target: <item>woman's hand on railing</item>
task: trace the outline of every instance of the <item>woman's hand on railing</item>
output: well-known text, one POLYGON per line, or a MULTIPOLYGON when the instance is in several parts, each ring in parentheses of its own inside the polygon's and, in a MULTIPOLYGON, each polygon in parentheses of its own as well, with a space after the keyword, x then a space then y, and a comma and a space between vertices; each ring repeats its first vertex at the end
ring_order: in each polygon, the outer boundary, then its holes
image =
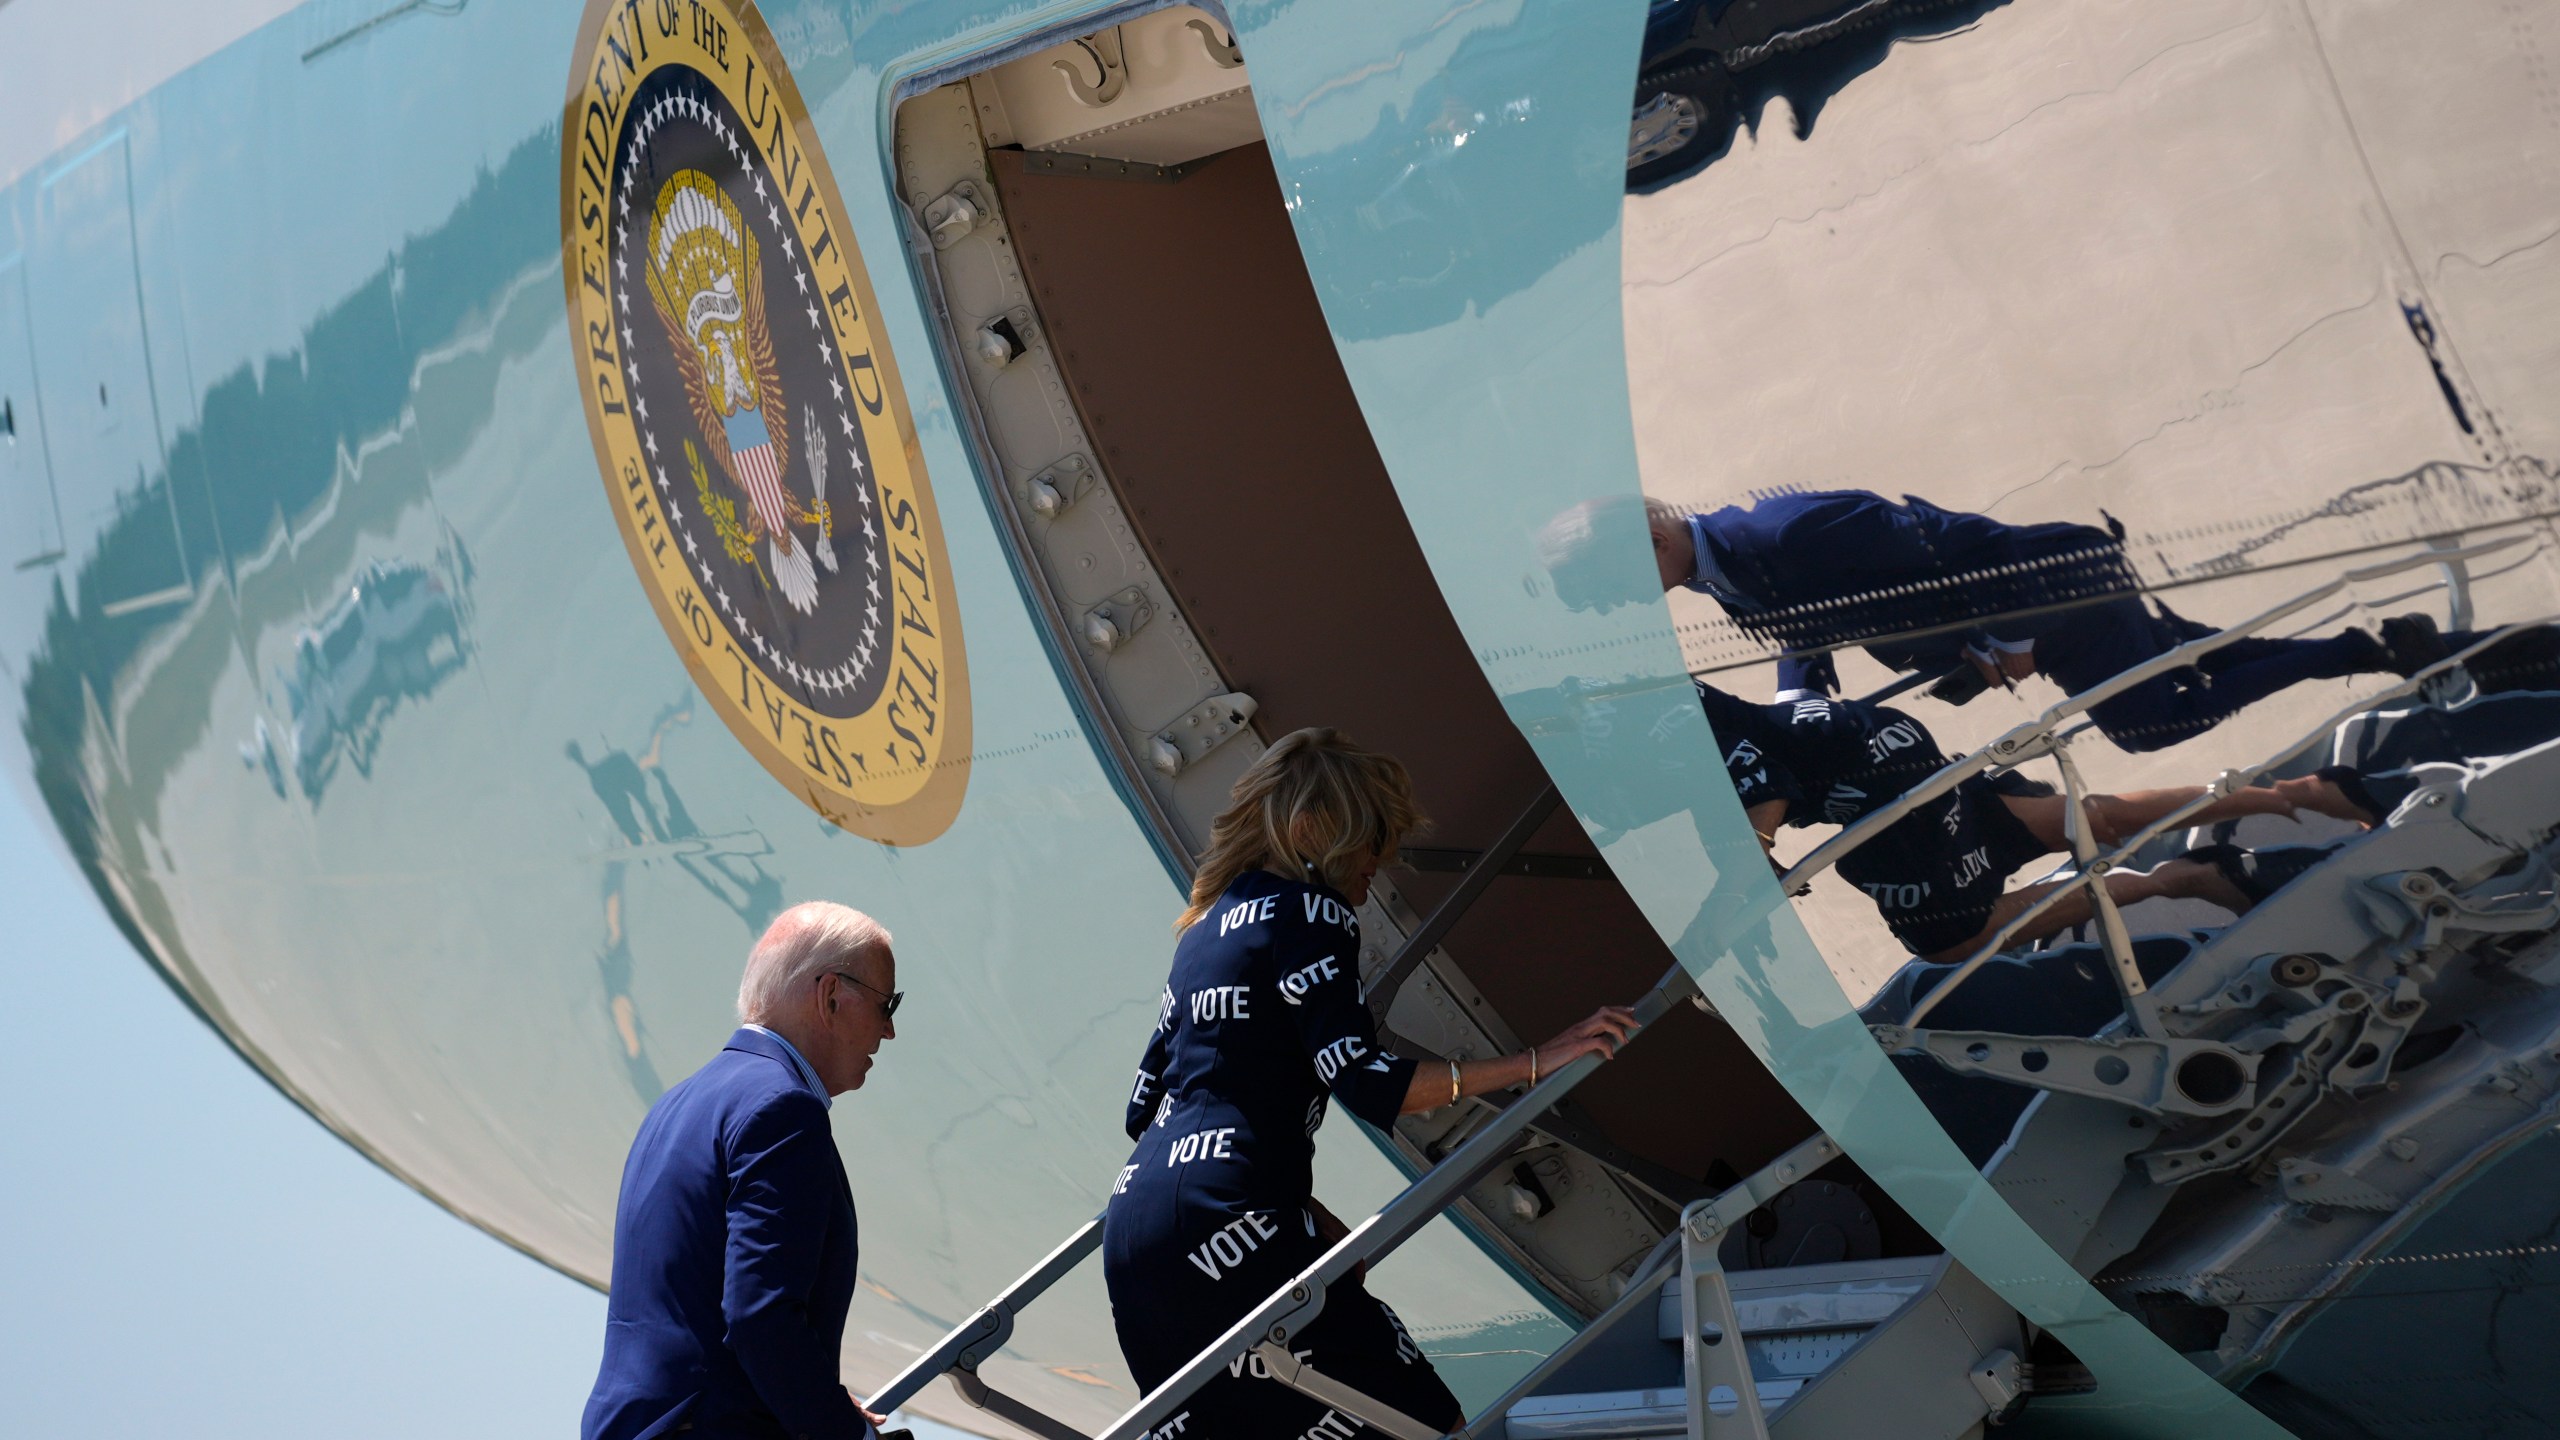
POLYGON ((1595 1052, 1605 1059, 1613 1057, 1639 1027, 1634 1011, 1625 1006, 1606 1006, 1534 1049, 1492 1059, 1476 1061, 1426 1061, 1418 1067, 1399 1113, 1414 1114, 1454 1104, 1459 1098, 1539 1082, 1576 1059, 1595 1052))
POLYGON ((1633 1009, 1622 1006, 1604 1006, 1582 1021, 1568 1028, 1535 1049, 1535 1078, 1541 1080, 1583 1055, 1597 1053, 1605 1060, 1613 1057, 1639 1027, 1633 1009))

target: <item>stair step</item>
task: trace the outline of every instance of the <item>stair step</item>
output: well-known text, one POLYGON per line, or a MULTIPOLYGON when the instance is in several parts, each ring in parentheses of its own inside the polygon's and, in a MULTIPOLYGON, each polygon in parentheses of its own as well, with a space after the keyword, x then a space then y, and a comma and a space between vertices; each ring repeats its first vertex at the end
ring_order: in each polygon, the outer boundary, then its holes
MULTIPOLYGON (((1943 1257, 1930 1255, 1735 1272, 1726 1276, 1738 1319, 1745 1337, 1773 1336, 1795 1332, 1866 1329, 1880 1324, 1931 1287, 1943 1257)), ((1666 1283, 1656 1309, 1656 1338, 1676 1343, 1683 1336, 1679 1281, 1676 1276, 1666 1283)))
MULTIPOLYGON (((1929 1255, 1728 1273, 1726 1279, 1763 1408, 1772 1413, 1835 1365, 1868 1334, 1932 1290, 1946 1263, 1943 1256, 1929 1255)), ((1508 1440, 1629 1440, 1686 1433, 1684 1389, 1675 1384, 1549 1393, 1528 1397, 1513 1405, 1505 1418, 1508 1440)), ((1678 1345, 1684 1333, 1679 1280, 1676 1276, 1659 1291, 1650 1339, 1662 1347, 1634 1342, 1660 1361, 1643 1361, 1623 1348, 1608 1377, 1623 1383, 1649 1378, 1647 1372, 1675 1381, 1679 1373, 1678 1345)), ((1708 1396, 1711 1413, 1730 1414, 1735 1405, 1731 1389, 1720 1386, 1708 1396)))
MULTIPOLYGON (((1685 1433, 1685 1393, 1680 1387, 1532 1397, 1513 1405, 1506 1419, 1507 1440, 1633 1440, 1637 1438, 1685 1433)), ((1758 1380, 1756 1386, 1764 1412, 1793 1397, 1808 1382, 1805 1376, 1758 1380)), ((1709 1392, 1709 1410, 1715 1414, 1730 1414, 1735 1406, 1731 1388, 1720 1386, 1709 1392)))

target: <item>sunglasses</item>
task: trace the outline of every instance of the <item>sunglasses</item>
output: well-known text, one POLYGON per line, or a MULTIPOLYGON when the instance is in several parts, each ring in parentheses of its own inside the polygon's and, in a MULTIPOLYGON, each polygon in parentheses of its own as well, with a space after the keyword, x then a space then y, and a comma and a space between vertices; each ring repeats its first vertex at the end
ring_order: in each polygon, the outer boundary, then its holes
POLYGON ((893 1020, 904 998, 903 991, 883 992, 840 970, 828 972, 849 983, 879 998, 884 1020, 893 1020))

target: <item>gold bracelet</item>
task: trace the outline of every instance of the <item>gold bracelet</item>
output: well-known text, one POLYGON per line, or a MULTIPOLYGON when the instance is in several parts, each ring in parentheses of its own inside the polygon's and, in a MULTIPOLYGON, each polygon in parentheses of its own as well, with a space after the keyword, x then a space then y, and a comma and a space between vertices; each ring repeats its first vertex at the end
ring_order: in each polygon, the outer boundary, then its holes
POLYGON ((1451 1086, 1451 1104, 1457 1103, 1461 1097, 1460 1092, 1460 1073, 1458 1061, 1453 1058, 1448 1061, 1451 1086))
POLYGON ((1529 1061, 1529 1084, 1532 1089, 1537 1085, 1539 1077, 1538 1052, 1533 1046, 1528 1053, 1529 1061))

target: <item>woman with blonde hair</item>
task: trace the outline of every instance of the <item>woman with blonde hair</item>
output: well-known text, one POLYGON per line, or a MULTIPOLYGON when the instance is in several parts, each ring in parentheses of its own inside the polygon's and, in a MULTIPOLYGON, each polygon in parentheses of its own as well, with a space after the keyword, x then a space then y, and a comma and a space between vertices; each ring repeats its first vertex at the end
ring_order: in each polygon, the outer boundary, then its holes
MULTIPOLYGON (((1360 992, 1358 917, 1376 872, 1422 822, 1405 768, 1322 727, 1285 735, 1248 768, 1213 827, 1183 914, 1171 973, 1128 1105, 1126 1127, 1137 1146, 1115 1184, 1104 1231, 1105 1272, 1121 1346, 1141 1390, 1150 1391, 1308 1265, 1345 1232, 1312 1196, 1313 1137, 1332 1099, 1375 1128, 1462 1097, 1532 1082, 1586 1053, 1611 1057, 1635 1028, 1631 1011, 1609 1006, 1533 1050, 1497 1059, 1421 1064, 1383 1049, 1360 992)), ((1331 1285, 1319 1319, 1290 1343, 1310 1367, 1445 1433, 1464 1423, 1459 1405, 1394 1315, 1353 1277, 1331 1285)), ((1188 1400, 1183 1440, 1348 1434, 1358 1423, 1267 1377, 1258 1357, 1226 1367, 1188 1400)))

